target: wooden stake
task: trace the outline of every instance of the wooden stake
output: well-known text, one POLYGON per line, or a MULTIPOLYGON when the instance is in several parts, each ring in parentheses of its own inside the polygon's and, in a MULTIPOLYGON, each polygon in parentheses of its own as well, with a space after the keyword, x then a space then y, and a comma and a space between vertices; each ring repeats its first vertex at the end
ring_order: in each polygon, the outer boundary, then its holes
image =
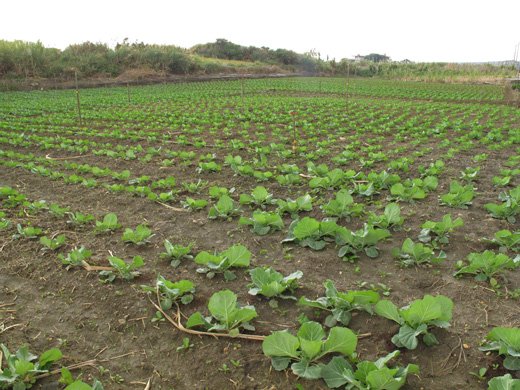
POLYGON ((242 70, 241 79, 241 94, 242 106, 244 106, 244 75, 242 70))
POLYGON ((346 111, 348 111, 348 107, 349 89, 350 69, 350 63, 348 63, 347 76, 346 96, 346 111))
POLYGON ((297 152, 297 148, 296 129, 296 118, 295 120, 296 111, 292 111, 290 112, 293 117, 293 143, 294 141, 293 149, 293 153, 295 156, 297 152))
POLYGON ((78 108, 79 122, 80 127, 82 127, 82 120, 80 104, 79 91, 76 89, 77 104, 78 108))

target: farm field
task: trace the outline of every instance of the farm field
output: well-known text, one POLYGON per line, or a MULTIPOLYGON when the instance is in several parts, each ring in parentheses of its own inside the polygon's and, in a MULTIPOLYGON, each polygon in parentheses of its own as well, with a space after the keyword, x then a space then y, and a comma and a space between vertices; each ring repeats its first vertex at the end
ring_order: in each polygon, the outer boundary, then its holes
MULTIPOLYGON (((285 78, 80 90, 82 123, 79 127, 75 90, 0 93, 0 341, 12 354, 25 345, 35 356, 57 347, 63 355, 51 370, 83 362, 83 366, 69 369, 73 378, 92 385, 95 378, 107 389, 177 389, 314 389, 345 388, 355 369, 358 383, 369 379, 360 372, 370 363, 399 350, 386 365, 399 371, 378 368, 377 380, 395 381, 392 387, 352 387, 406 389, 487 389, 491 378, 518 372, 504 367, 520 368, 514 355, 480 350, 492 329, 520 326, 519 232, 520 194, 520 110, 505 105, 502 86, 438 84, 350 79, 348 101, 345 78, 285 78)), ((40 378, 32 388, 64 388, 59 373, 40 378)), ((0 369, 6 369, 6 350, 0 369)))

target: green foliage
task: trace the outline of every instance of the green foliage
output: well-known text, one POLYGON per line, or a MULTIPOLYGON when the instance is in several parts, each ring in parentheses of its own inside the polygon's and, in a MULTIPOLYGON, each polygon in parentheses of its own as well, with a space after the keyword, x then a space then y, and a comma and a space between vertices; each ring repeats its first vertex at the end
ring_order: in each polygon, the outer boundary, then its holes
POLYGON ((515 252, 520 252, 520 231, 512 232, 508 230, 502 230, 494 234, 495 238, 493 239, 489 239, 483 238, 482 241, 494 244, 499 245, 499 251, 504 254, 507 250, 511 250, 515 252))
POLYGON ((381 300, 376 304, 374 309, 377 314, 396 322, 401 326, 398 334, 392 336, 392 342, 399 348, 415 349, 418 345, 418 341, 417 337, 422 334, 424 343, 429 346, 439 343, 434 335, 428 331, 431 326, 446 328, 450 326, 449 322, 452 317, 453 302, 447 297, 440 295, 434 297, 426 294, 423 299, 417 299, 412 304, 399 310, 396 305, 387 300, 381 300))
POLYGON ((418 238, 420 242, 427 243, 432 241, 432 233, 434 234, 433 239, 434 243, 445 244, 449 244, 449 235, 453 232, 455 228, 463 226, 463 220, 459 217, 453 222, 451 218, 451 214, 448 214, 443 217, 443 221, 439 222, 435 222, 429 221, 425 222, 422 226, 423 229, 421 231, 418 238))
POLYGON ((58 218, 63 218, 66 216, 64 215, 70 214, 69 209, 70 211, 70 207, 66 206, 68 207, 60 208, 58 204, 53 204, 49 206, 49 213, 55 217, 58 218))
POLYGON ((167 258, 171 261, 170 265, 173 267, 177 267, 180 263, 182 258, 190 259, 194 257, 190 255, 191 249, 190 249, 194 242, 189 243, 188 247, 178 244, 173 245, 169 240, 165 240, 164 245, 166 252, 162 253, 158 253, 160 258, 167 258))
MULTIPOLYGON (((308 183, 309 187, 317 189, 322 189, 331 190, 338 187, 342 185, 344 176, 344 172, 338 168, 325 172, 319 169, 324 166, 314 167, 314 172, 319 175, 323 173, 326 175, 322 177, 321 176, 312 178, 308 183)), ((308 163, 313 165, 313 163, 308 163)))
POLYGON ((112 213, 110 213, 106 215, 105 216, 102 222, 96 220, 96 222, 95 233, 99 234, 113 231, 122 226, 118 222, 118 220, 116 214, 112 213))
POLYGON ((204 199, 196 200, 192 198, 188 197, 186 197, 186 201, 181 201, 181 205, 182 204, 184 208, 188 208, 190 212, 191 211, 201 210, 205 208, 208 202, 204 199))
POLYGON ((520 211, 520 185, 514 189, 509 191, 509 193, 503 192, 499 194, 499 199, 503 201, 503 205, 498 205, 491 203, 486 204, 485 207, 492 216, 493 217, 499 219, 504 219, 511 223, 515 223, 516 221, 515 217, 520 211))
POLYGON ((234 193, 235 189, 234 187, 228 190, 227 188, 222 188, 215 186, 211 186, 213 187, 210 187, 208 192, 211 198, 216 199, 220 199, 222 196, 227 195, 229 196, 230 194, 234 193))
POLYGON ((500 176, 495 176, 494 178, 493 176, 492 182, 495 186, 500 187, 505 187, 511 184, 511 178, 510 176, 498 177, 500 176))
POLYGON ((470 184, 463 186, 454 179, 450 184, 450 193, 441 196, 440 204, 443 205, 455 208, 466 209, 472 204, 471 200, 473 199, 474 195, 474 187, 470 184))
POLYGON ((322 209, 327 216, 333 217, 344 218, 348 223, 351 219, 351 217, 358 216, 363 212, 363 206, 359 204, 355 204, 353 199, 347 190, 343 189, 336 193, 336 199, 332 199, 326 204, 322 206, 322 209))
POLYGON ((340 228, 334 220, 325 219, 321 222, 317 222, 314 218, 306 217, 301 220, 294 220, 289 227, 289 237, 283 240, 282 243, 289 242, 294 242, 303 247, 307 246, 315 250, 320 250, 324 248, 327 241, 333 241, 333 239, 336 235, 336 231, 340 228))
POLYGON ((499 377, 495 377, 491 379, 488 383, 488 390, 520 390, 520 379, 513 378, 510 374, 506 374, 499 377))
POLYGON ((401 178, 396 174, 390 174, 386 171, 382 171, 382 172, 378 174, 375 172, 370 172, 367 176, 367 180, 372 183, 377 191, 383 190, 384 189, 388 189, 395 184, 401 181, 401 178))
POLYGON ((395 248, 392 252, 393 257, 400 259, 400 264, 405 267, 420 265, 421 264, 433 262, 439 264, 446 258, 446 254, 441 250, 437 256, 435 254, 432 248, 427 247, 420 243, 414 244, 410 238, 406 238, 401 249, 395 248))
POLYGON ((465 171, 461 171, 461 175, 460 179, 470 184, 475 181, 478 181, 478 173, 480 172, 481 168, 481 167, 474 168, 468 167, 467 167, 465 171))
POLYGON ((48 350, 42 354, 37 362, 32 362, 38 358, 29 352, 27 346, 21 347, 15 354, 11 354, 4 344, 0 344, 7 366, 0 371, 0 388, 5 389, 13 387, 13 390, 24 390, 32 387, 35 382, 38 375, 49 372, 49 368, 53 363, 62 358, 62 352, 58 349, 52 349, 48 350))
POLYGON ((520 369, 520 329, 516 327, 509 328, 499 327, 494 327, 489 333, 487 337, 487 344, 478 349, 482 351, 498 351, 498 354, 505 356, 503 364, 506 369, 515 371, 520 369))
POLYGON ((295 299, 293 294, 297 287, 297 282, 303 275, 302 271, 297 271, 285 277, 280 273, 276 271, 271 267, 264 267, 262 268, 258 267, 249 271, 252 281, 253 282, 247 286, 250 287, 249 294, 254 295, 262 295, 270 298, 275 297, 295 299), (281 293, 288 290, 290 293, 289 295, 281 293))
POLYGON ((364 251, 367 256, 373 258, 377 257, 379 254, 379 249, 377 245, 379 241, 391 236, 391 235, 387 230, 381 229, 375 229, 371 226, 365 223, 364 228, 354 232, 342 227, 336 231, 336 243, 341 246, 338 253, 338 257, 351 256, 357 257, 357 253, 364 251))
POLYGON ((4 229, 8 227, 9 226, 11 221, 7 219, 3 219, 6 217, 6 214, 2 212, 0 212, 0 229, 4 229))
POLYGON ((146 226, 146 222, 136 227, 135 233, 131 228, 126 228, 123 234, 122 239, 123 242, 129 242, 133 243, 137 245, 144 245, 150 242, 150 238, 151 238, 156 234, 151 234, 151 230, 146 226))
POLYGON ((63 235, 58 235, 55 239, 44 236, 40 237, 40 243, 45 247, 41 249, 43 250, 49 249, 51 250, 55 250, 62 246, 65 242, 66 240, 66 236, 62 234, 63 235))
POLYGON ((71 218, 66 222, 77 226, 83 225, 91 221, 95 219, 93 215, 92 214, 86 215, 79 212, 74 213, 70 212, 72 213, 68 213, 69 218, 71 218))
MULTIPOLYGON (((192 302, 195 291, 194 285, 191 281, 185 280, 181 280, 177 282, 172 282, 159 275, 158 275, 156 284, 159 294, 160 303, 162 310, 170 310, 174 303, 178 303, 187 304, 192 302)), ((141 286, 144 291, 149 291, 153 293, 157 290, 155 287, 141 286)))
POLYGON ((252 218, 241 217, 239 221, 239 225, 250 225, 254 227, 250 231, 260 235, 264 235, 274 230, 279 230, 283 228, 284 224, 279 214, 275 212, 270 212, 255 210, 252 218))
POLYGON ((322 376, 329 388, 337 388, 346 385, 348 389, 369 390, 367 389, 380 390, 388 389, 396 390, 404 386, 408 373, 419 373, 419 367, 413 364, 409 364, 405 367, 398 367, 390 368, 386 365, 390 360, 399 356, 400 351, 395 351, 381 358, 374 362, 368 361, 359 362, 355 370, 346 359, 337 356, 332 358, 329 364, 325 365, 322 369, 322 376))
POLYGON ((13 238, 21 238, 32 239, 36 238, 43 233, 42 229, 33 227, 34 226, 28 226, 24 228, 19 224, 17 224, 17 229, 18 233, 13 235, 13 238))
POLYGON ((195 258, 194 261, 198 264, 206 266, 198 269, 197 272, 206 274, 209 279, 213 278, 216 273, 223 273, 226 280, 232 280, 236 278, 236 275, 229 269, 233 267, 248 267, 250 263, 251 254, 244 245, 235 245, 220 253, 216 249, 213 255, 205 251, 200 252, 195 258))
POLYGON ((209 213, 208 218, 210 219, 225 218, 229 218, 241 212, 240 207, 235 207, 235 201, 227 195, 223 195, 218 201, 216 205, 211 207, 209 213))
POLYGON ((93 385, 91 386, 85 383, 80 380, 74 380, 71 373, 67 368, 63 367, 61 371, 61 377, 59 380, 60 383, 64 383, 68 386, 63 390, 104 390, 103 386, 99 380, 95 379, 93 381, 93 385))
POLYGON ((322 378, 322 364, 316 364, 317 361, 327 354, 332 353, 340 353, 350 357, 355 351, 357 344, 357 338, 351 330, 343 327, 334 327, 330 329, 329 336, 325 339, 326 334, 319 323, 309 321, 302 324, 296 336, 284 331, 278 331, 266 337, 262 344, 264 355, 271 357, 271 361, 274 368, 279 371, 286 369, 292 361, 294 361, 290 367, 294 374, 309 380, 322 378))
POLYGON ((175 177, 171 176, 167 177, 169 178, 163 179, 162 179, 152 182, 151 187, 154 188, 169 189, 176 186, 176 181, 175 177))
POLYGON ((221 166, 214 162, 215 161, 212 161, 208 162, 199 162, 199 168, 198 166, 197 171, 198 173, 209 172, 219 172, 222 170, 221 166))
POLYGON ((278 199, 276 202, 278 206, 277 212, 281 215, 285 213, 289 213, 293 219, 298 218, 298 213, 303 211, 305 212, 312 211, 312 205, 313 199, 308 193, 298 198, 294 201, 288 198, 287 200, 278 199))
POLYGON ((440 160, 435 161, 437 162, 431 163, 429 168, 427 168, 423 165, 419 165, 418 169, 420 174, 421 174, 421 177, 428 176, 438 176, 444 172, 445 168, 444 161, 440 160))
POLYGON ((240 307, 237 302, 237 295, 229 290, 224 290, 213 294, 209 301, 208 306, 211 316, 205 318, 198 312, 192 315, 188 320, 186 327, 190 328, 198 326, 204 328, 210 332, 226 332, 233 336, 237 336, 241 328, 253 331, 256 329, 248 322, 259 315, 253 306, 240 307))
POLYGON ((395 231, 400 231, 405 218, 400 216, 401 209, 398 204, 394 203, 389 203, 385 208, 383 215, 377 215, 373 212, 369 212, 367 222, 367 224, 375 228, 385 229, 387 230, 391 229, 395 231))
POLYGON ((202 181, 202 179, 199 179, 197 183, 189 183, 183 182, 182 185, 184 186, 185 190, 191 193, 200 193, 202 189, 206 187, 209 182, 207 181, 202 181))
POLYGON ((415 185, 409 187, 405 187, 402 183, 396 183, 390 188, 390 192, 395 198, 395 200, 400 201, 408 202, 413 204, 415 199, 425 199, 426 195, 425 191, 415 185))
POLYGON ((239 203, 243 205, 246 204, 253 204, 260 207, 265 208, 266 205, 271 205, 276 204, 276 200, 273 198, 273 194, 269 194, 266 188, 262 186, 257 186, 252 192, 251 196, 246 194, 241 194, 239 201, 239 203))
POLYGON ((479 281, 485 281, 489 278, 493 283, 493 276, 501 273, 506 269, 514 269, 520 265, 520 254, 513 259, 502 253, 498 254, 498 255, 491 251, 487 250, 482 253, 470 253, 467 257, 468 265, 464 266, 461 260, 457 263, 457 267, 461 268, 453 274, 456 275, 461 275, 467 273, 476 275, 475 279, 479 281))
POLYGON ((325 320, 325 325, 329 327, 334 327, 338 322, 347 327, 352 316, 351 311, 356 310, 363 310, 373 315, 373 307, 380 298, 379 294, 374 291, 348 291, 345 293, 338 291, 331 280, 328 280, 322 284, 325 288, 325 296, 312 300, 309 299, 304 296, 300 298, 298 305, 302 306, 313 307, 328 311, 331 313, 325 320))
POLYGON ((23 202, 23 207, 27 209, 26 210, 27 214, 31 215, 35 215, 39 213, 40 211, 48 208, 46 204, 45 200, 39 200, 41 201, 29 202, 27 201, 23 202))
POLYGON ((13 208, 23 204, 26 200, 26 195, 18 193, 20 192, 7 186, 0 187, 0 197, 2 200, 4 207, 13 208))
POLYGON ((71 268, 71 266, 82 266, 84 261, 85 261, 92 255, 92 251, 88 251, 83 245, 81 248, 72 250, 65 258, 61 253, 57 256, 61 260, 62 264, 67 266, 66 268, 67 270, 71 268))
POLYGON ((369 182, 367 183, 353 183, 354 187, 350 192, 358 196, 361 196, 370 197, 374 195, 379 194, 379 191, 377 191, 374 183, 373 182, 369 182))
POLYGON ((280 185, 285 186, 290 186, 298 184, 301 182, 301 177, 297 174, 289 174, 291 173, 283 175, 277 175, 276 179, 280 185))
MULTIPOLYGON (((133 279, 137 276, 141 274, 140 271, 136 271, 135 268, 145 265, 141 256, 135 256, 130 264, 128 264, 119 257, 111 256, 108 259, 110 264, 121 277, 125 279, 133 279)), ((99 274, 106 277, 102 282, 112 282, 116 279, 116 274, 112 271, 107 270, 105 271, 101 271, 99 274)))

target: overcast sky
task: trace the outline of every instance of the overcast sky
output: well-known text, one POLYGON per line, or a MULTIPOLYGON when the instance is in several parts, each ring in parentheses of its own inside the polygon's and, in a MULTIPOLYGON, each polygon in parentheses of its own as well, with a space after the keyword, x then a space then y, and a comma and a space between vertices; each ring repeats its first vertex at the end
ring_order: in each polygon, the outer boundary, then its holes
POLYGON ((109 0, 68 1, 56 0, 24 0, 20 2, 3 0, 1 4, 0 39, 7 40, 40 41, 47 47, 65 48, 70 44, 88 41, 106 43, 111 47, 127 38, 132 42, 171 44, 187 48, 200 43, 214 42, 219 37, 241 45, 289 49, 301 53, 315 49, 324 58, 352 58, 357 54, 365 55, 371 53, 386 54, 394 60, 408 59, 418 62, 467 62, 513 60, 515 47, 520 41, 520 0, 471 1, 465 0, 438 0, 434 1, 408 0, 313 0, 265 0, 259 1, 237 0, 168 0, 131 1, 109 0))

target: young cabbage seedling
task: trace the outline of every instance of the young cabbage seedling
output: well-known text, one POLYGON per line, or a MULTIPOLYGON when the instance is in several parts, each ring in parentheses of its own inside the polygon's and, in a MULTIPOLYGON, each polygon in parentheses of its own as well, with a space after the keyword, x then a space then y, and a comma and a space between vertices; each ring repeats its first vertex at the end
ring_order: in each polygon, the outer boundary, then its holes
POLYGON ((424 343, 429 346, 434 345, 439 343, 435 336, 427 330, 432 326, 446 328, 450 326, 449 322, 452 317, 453 302, 447 297, 440 295, 435 297, 427 295, 422 299, 418 299, 408 306, 398 309, 396 305, 387 300, 381 300, 376 304, 374 309, 375 313, 396 322, 401 326, 398 333, 392 337, 392 342, 399 348, 415 349, 418 344, 418 336, 422 334, 424 343))
POLYGON ((391 229, 395 231, 400 231, 405 218, 400 216, 401 209, 399 205, 395 203, 389 203, 385 208, 383 215, 377 215, 370 211, 367 221, 368 225, 369 225, 375 228, 385 229, 387 230, 391 229))
POLYGON ((498 353, 505 356, 503 364, 506 369, 515 371, 520 369, 520 329, 516 327, 509 328, 501 327, 494 327, 489 333, 487 337, 487 343, 478 349, 484 351, 498 351, 498 353))
POLYGON ((266 267, 262 268, 258 267, 249 271, 252 281, 253 282, 247 286, 250 287, 249 294, 254 295, 262 295, 269 298, 278 297, 285 299, 297 299, 292 295, 297 287, 297 282, 303 275, 302 271, 297 271, 285 277, 280 273, 276 271, 271 267, 266 267), (282 294, 286 291, 290 291, 290 295, 282 294))
POLYGON ((434 234, 433 238, 433 242, 443 244, 449 244, 449 235, 458 227, 463 226, 463 221, 460 217, 453 221, 451 218, 451 214, 448 214, 443 217, 443 221, 437 222, 428 221, 423 224, 422 229, 418 237, 419 241, 426 243, 432 241, 432 233, 434 234))
POLYGON ((229 290, 223 290, 216 293, 211 297, 208 304, 208 308, 211 314, 209 317, 204 317, 198 312, 192 315, 188 320, 186 327, 191 328, 197 326, 205 328, 208 332, 226 332, 233 336, 238 336, 240 328, 253 331, 256 329, 248 322, 259 315, 253 306, 240 307, 237 302, 237 295, 229 290))
POLYGON ((198 269, 197 272, 206 274, 209 279, 213 278, 218 273, 223 273, 226 280, 234 280, 237 276, 229 269, 232 267, 248 267, 250 263, 251 252, 249 252, 245 246, 239 245, 235 245, 220 253, 217 250, 213 255, 205 251, 200 252, 195 258, 194 261, 198 264, 206 266, 198 269))
POLYGON ((180 263, 182 258, 192 259, 194 257, 190 255, 191 249, 190 249, 195 242, 191 242, 187 247, 182 245, 178 244, 173 245, 169 240, 165 240, 164 246, 166 251, 165 253, 160 253, 159 256, 161 258, 167 258, 171 260, 170 266, 177 267, 180 263))
POLYGON ((494 244, 499 245, 499 251, 504 254, 507 250, 511 250, 515 252, 520 252, 520 231, 512 232, 508 230, 502 230, 494 234, 495 238, 493 239, 488 239, 484 238, 482 241, 494 244))
POLYGON ((67 368, 63 367, 61 371, 61 377, 59 380, 60 383, 64 383, 68 386, 63 390, 104 390, 102 383, 96 379, 93 379, 93 385, 91 386, 80 380, 74 380, 71 373, 67 368))
POLYGON ((322 250, 325 246, 327 241, 332 241, 336 237, 336 233, 340 228, 334 220, 325 218, 322 222, 319 222, 313 218, 306 217, 301 220, 294 220, 289 227, 289 237, 283 240, 282 243, 289 242, 294 242, 303 247, 307 246, 315 250, 322 250))
POLYGON ((355 370, 352 366, 345 358, 337 356, 333 357, 329 363, 322 368, 321 374, 326 383, 329 388, 338 388, 347 385, 346 389, 357 389, 361 390, 372 389, 390 389, 395 390, 399 389, 405 384, 408 373, 419 373, 419 367, 413 364, 409 364, 405 367, 398 367, 390 368, 386 365, 390 360, 399 356, 400 351, 395 351, 373 362, 369 361, 358 362, 355 370))
POLYGON ((485 281, 489 278, 492 284, 495 285, 496 281, 493 275, 501 274, 506 269, 516 269, 520 264, 520 255, 518 255, 513 259, 502 253, 498 254, 498 255, 491 251, 487 250, 482 253, 470 253, 467 257, 468 265, 464 266, 461 260, 457 263, 457 267, 461 268, 453 274, 456 276, 461 275, 465 273, 474 274, 477 281, 485 281))
POLYGON ((348 223, 351 219, 351 217, 359 216, 363 210, 363 205, 354 203, 354 200, 347 190, 343 189, 336 193, 336 199, 332 199, 326 204, 321 207, 325 214, 331 217, 345 218, 348 223))
POLYGON ((239 207, 235 207, 235 201, 227 195, 223 195, 219 200, 215 206, 211 207, 209 212, 208 219, 226 218, 230 218, 243 211, 239 207))
POLYGON ((196 200, 192 198, 188 197, 187 196, 185 201, 181 201, 181 203, 184 208, 188 208, 190 212, 204 209, 206 206, 208 202, 204 199, 196 200))
POLYGON ((131 228, 126 228, 123 234, 122 239, 123 242, 129 242, 133 243, 137 245, 142 245, 146 244, 150 242, 150 238, 151 238, 156 234, 151 234, 151 230, 146 226, 146 223, 144 223, 138 226, 137 225, 135 232, 131 228))
MULTIPOLYGON (((108 259, 112 267, 117 271, 119 275, 125 279, 133 279, 141 273, 134 269, 141 266, 145 263, 144 262, 141 256, 135 256, 132 262, 128 264, 121 259, 112 255, 108 259)), ((102 280, 103 283, 112 282, 116 279, 116 274, 112 271, 105 270, 100 272, 99 275, 106 276, 106 279, 102 280)))
POLYGON ((316 362, 328 353, 340 353, 349 357, 354 353, 357 345, 357 337, 350 329, 342 327, 335 327, 331 328, 328 336, 325 340, 326 334, 322 327, 322 325, 316 322, 309 321, 304 323, 300 328, 296 336, 284 331, 278 331, 266 337, 262 344, 262 348, 265 355, 271 358, 271 362, 274 368, 279 371, 286 369, 290 366, 294 374, 309 380, 322 378, 322 365, 316 362))
POLYGON ((298 198, 294 201, 288 198, 286 200, 278 199, 276 202, 278 206, 277 211, 281 216, 285 213, 289 213, 293 219, 298 219, 298 213, 304 211, 302 212, 312 211, 312 203, 314 198, 307 194, 298 198))
POLYGON ((82 266, 84 261, 85 261, 92 255, 92 251, 87 251, 83 245, 80 249, 74 249, 65 257, 61 254, 58 255, 58 258, 61 260, 62 264, 67 266, 66 269, 69 270, 73 266, 82 266))
POLYGON ((104 216, 103 222, 97 221, 96 222, 95 233, 100 234, 98 233, 103 233, 113 231, 122 226, 118 222, 118 220, 116 214, 112 213, 110 213, 104 216))
POLYGON ((24 228, 19 224, 17 224, 17 228, 18 234, 14 234, 12 238, 21 238, 32 239, 37 238, 37 236, 43 233, 42 229, 33 227, 34 226, 28 226, 24 228))
MULTIPOLYGON (((176 303, 189 304, 193 299, 193 295, 195 292, 194 284, 190 281, 186 280, 181 280, 177 282, 172 282, 159 275, 158 275, 156 284, 159 294, 160 303, 162 310, 170 310, 175 302, 176 303)), ((156 288, 142 285, 143 291, 155 292, 156 288)))
POLYGON ((434 253, 433 249, 425 246, 420 243, 415 244, 409 237, 404 242, 401 249, 395 248, 392 252, 392 256, 399 259, 401 266, 407 267, 421 265, 421 264, 433 262, 439 264, 446 258, 446 254, 441 250, 437 257, 434 253))
POLYGON ((7 365, 3 367, 0 373, 0 388, 5 389, 12 387, 15 390, 24 390, 30 388, 36 381, 36 377, 41 374, 48 373, 51 365, 58 360, 62 358, 62 352, 58 349, 51 349, 43 353, 35 364, 33 361, 38 357, 29 352, 27 346, 20 348, 15 354, 11 354, 4 344, 0 344, 7 365))
POLYGON ((284 225, 280 215, 275 212, 268 212, 257 210, 255 210, 252 218, 241 217, 239 221, 239 225, 251 225, 252 227, 251 231, 260 235, 265 235, 271 231, 283 229, 284 225))
POLYGON ((66 236, 64 235, 60 235, 56 237, 56 239, 49 238, 45 236, 40 237, 40 243, 44 246, 41 251, 44 251, 48 249, 53 250, 55 250, 62 246, 66 240, 66 236))
POLYGON ((265 208, 266 205, 276 204, 276 200, 273 198, 273 194, 269 194, 266 188, 262 186, 257 186, 253 191, 251 195, 243 194, 240 196, 239 203, 243 205, 248 204, 253 204, 262 208, 265 208))
POLYGON ((374 314, 373 307, 380 298, 379 294, 374 291, 348 291, 345 293, 338 291, 331 280, 328 280, 322 284, 326 289, 324 297, 320 297, 314 300, 310 300, 304 296, 300 298, 298 305, 302 306, 313 307, 331 312, 325 320, 325 325, 329 327, 334 327, 338 322, 347 327, 352 317, 351 311, 356 310, 363 310, 371 314, 374 314))

